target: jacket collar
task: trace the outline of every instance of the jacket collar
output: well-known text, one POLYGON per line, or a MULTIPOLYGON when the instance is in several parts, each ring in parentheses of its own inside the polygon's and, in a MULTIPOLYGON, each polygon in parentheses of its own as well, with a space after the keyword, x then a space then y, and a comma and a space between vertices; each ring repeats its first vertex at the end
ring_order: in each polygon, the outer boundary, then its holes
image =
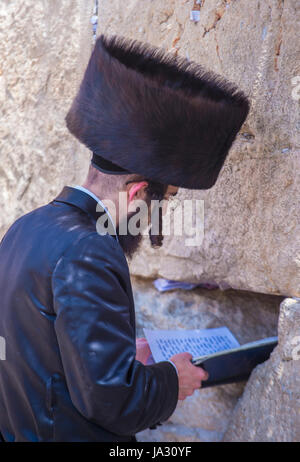
MULTIPOLYGON (((74 206, 80 209, 84 212, 88 214, 91 219, 96 222, 99 217, 104 213, 107 215, 107 219, 111 222, 111 219, 105 210, 97 210, 98 202, 91 196, 83 191, 73 187, 65 186, 59 195, 55 198, 53 202, 60 202, 74 206)), ((117 239, 116 235, 112 235, 116 238, 117 239)), ((114 229, 114 225, 112 222, 113 227, 114 229)))

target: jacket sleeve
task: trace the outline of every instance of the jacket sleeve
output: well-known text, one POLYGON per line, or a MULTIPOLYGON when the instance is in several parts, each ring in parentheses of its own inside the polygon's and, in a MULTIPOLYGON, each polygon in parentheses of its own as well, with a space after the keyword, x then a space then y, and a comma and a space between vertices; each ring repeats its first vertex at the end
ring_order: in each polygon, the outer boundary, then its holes
POLYGON ((134 327, 130 321, 130 303, 125 288, 125 279, 124 264, 113 238, 92 233, 73 245, 57 263, 52 276, 53 301, 56 314, 55 328, 68 387, 73 404, 85 418, 116 434, 123 435, 131 435, 165 420, 174 412, 178 397, 178 380, 175 368, 168 362, 162 362, 149 366, 145 366, 135 359, 136 351, 134 327))

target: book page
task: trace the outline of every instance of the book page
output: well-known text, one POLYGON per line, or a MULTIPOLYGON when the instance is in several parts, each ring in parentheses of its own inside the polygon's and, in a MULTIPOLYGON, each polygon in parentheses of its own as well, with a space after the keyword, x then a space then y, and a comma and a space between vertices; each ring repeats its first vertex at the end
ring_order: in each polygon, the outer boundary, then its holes
POLYGON ((177 353, 188 352, 194 357, 202 356, 229 349, 235 348, 240 346, 236 339, 227 327, 222 327, 218 328, 189 330, 152 330, 144 328, 144 333, 150 347, 153 358, 156 362, 168 360, 177 353))

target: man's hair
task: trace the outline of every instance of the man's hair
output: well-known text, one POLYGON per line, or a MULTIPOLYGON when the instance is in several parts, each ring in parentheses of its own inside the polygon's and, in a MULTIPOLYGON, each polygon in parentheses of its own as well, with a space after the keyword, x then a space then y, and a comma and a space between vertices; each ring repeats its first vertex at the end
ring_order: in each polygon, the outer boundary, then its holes
POLYGON ((126 175, 112 175, 104 173, 97 169, 91 164, 89 168, 87 179, 88 184, 90 185, 102 183, 105 184, 105 189, 107 193, 112 192, 116 190, 123 190, 127 181, 131 181, 134 176, 130 174, 126 175))
POLYGON ((168 185, 152 181, 145 177, 139 174, 130 174, 126 175, 108 174, 104 173, 97 169, 91 164, 88 173, 87 182, 91 185, 101 182, 101 183, 105 184, 105 192, 109 194, 115 191, 121 191, 125 189, 126 183, 131 182, 138 181, 147 181, 149 186, 145 189, 150 199, 162 199, 166 192, 168 185))

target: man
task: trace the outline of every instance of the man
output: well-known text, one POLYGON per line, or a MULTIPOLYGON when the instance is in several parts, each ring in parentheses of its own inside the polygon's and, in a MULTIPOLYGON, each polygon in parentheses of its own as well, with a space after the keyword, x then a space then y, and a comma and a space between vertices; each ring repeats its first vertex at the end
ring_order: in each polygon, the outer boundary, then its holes
MULTIPOLYGON (((151 209, 151 200, 167 199, 181 187, 195 189, 208 189, 215 183, 230 147, 247 115, 249 108, 247 97, 232 85, 195 64, 168 54, 149 45, 115 36, 108 37, 101 35, 97 41, 78 93, 66 118, 68 130, 94 153, 87 180, 82 187, 67 187, 49 204, 18 219, 4 237, 0 247, 0 291, 1 295, 0 334, 6 340, 6 361, 0 361, 0 430, 5 441, 135 441, 135 433, 164 421, 173 413, 178 400, 191 395, 207 377, 206 371, 191 365, 189 352, 173 356, 170 360, 150 365, 146 364, 150 352, 146 341, 135 339, 135 313, 126 255, 130 258, 137 249, 142 235, 121 232, 137 215, 129 206, 136 200, 143 201, 151 209), (126 208, 121 203, 125 196, 126 208)), ((162 245, 161 226, 155 234, 151 226, 149 232, 151 243, 156 246, 162 245)))

